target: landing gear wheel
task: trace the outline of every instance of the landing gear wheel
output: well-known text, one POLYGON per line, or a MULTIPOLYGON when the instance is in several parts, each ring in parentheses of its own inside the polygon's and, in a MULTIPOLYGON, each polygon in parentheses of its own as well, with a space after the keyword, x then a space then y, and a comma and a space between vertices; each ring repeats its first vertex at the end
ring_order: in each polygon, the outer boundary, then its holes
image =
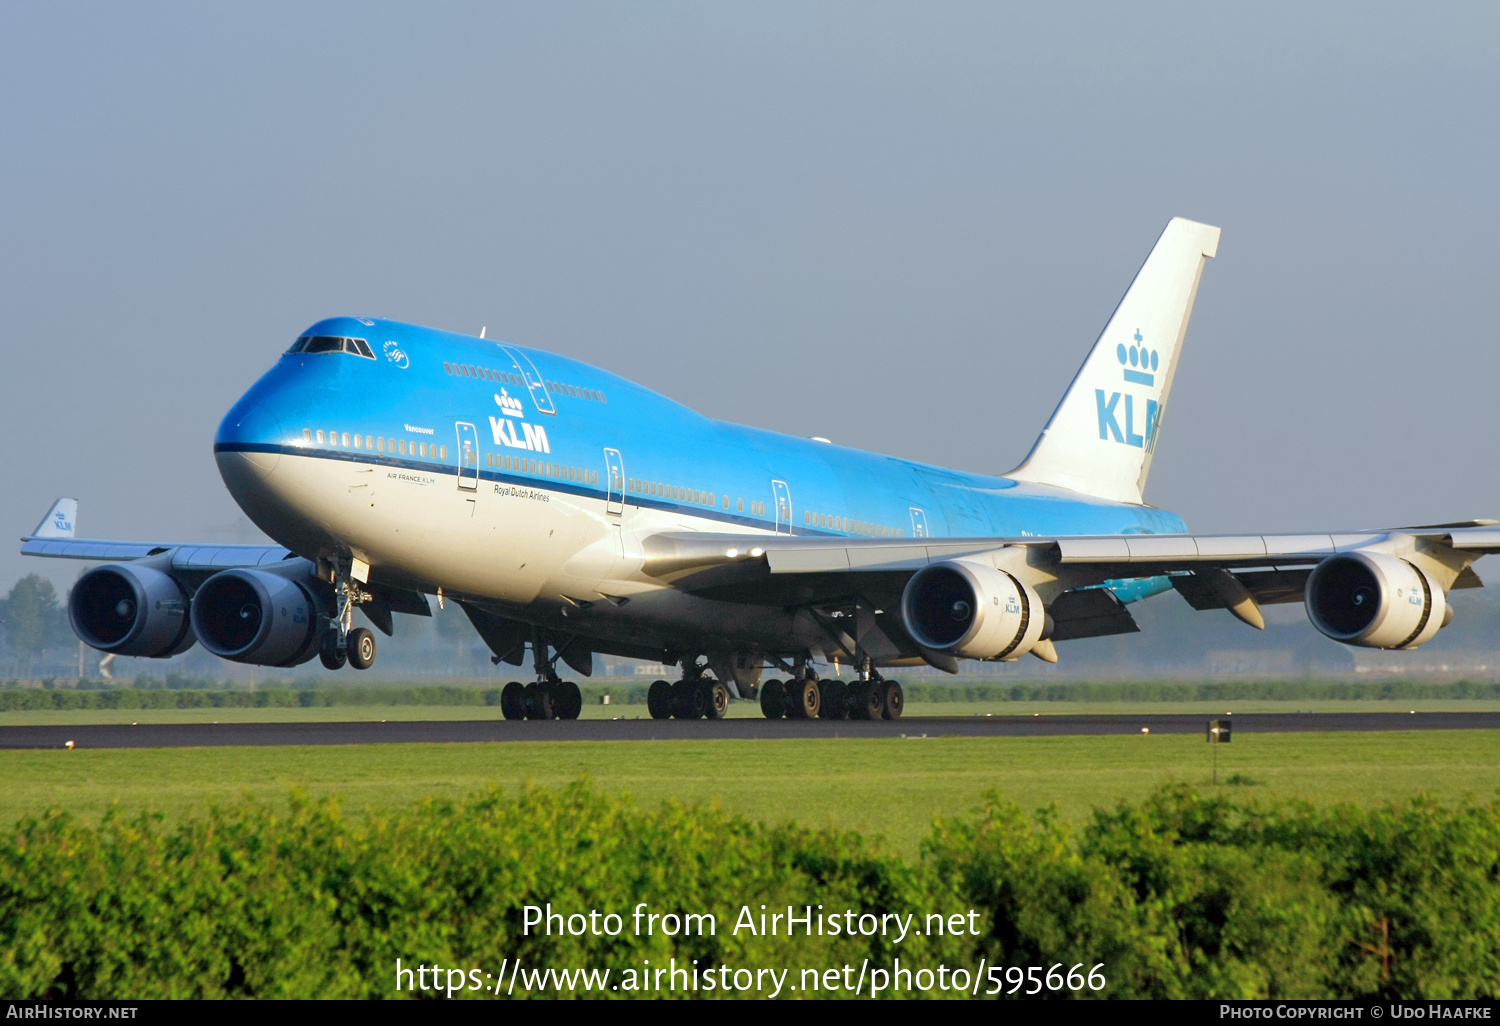
POLYGON ((718 720, 724 718, 727 714, 731 697, 728 688, 723 682, 714 681, 708 685, 708 694, 707 717, 712 720, 718 720))
POLYGON ((523 692, 526 718, 532 720, 552 719, 553 710, 553 701, 548 684, 532 682, 524 685, 523 692))
POLYGON ((785 714, 784 704, 785 692, 782 684, 779 680, 771 679, 761 685, 759 700, 762 713, 768 719, 779 719, 785 714))
POLYGON ((844 681, 834 678, 819 681, 820 699, 820 707, 818 715, 820 719, 837 720, 844 719, 847 712, 847 704, 848 686, 844 681))
POLYGON ((821 689, 817 680, 810 678, 788 682, 787 718, 802 719, 812 719, 819 717, 822 701, 821 689))
POLYGON ((551 681, 537 684, 534 708, 534 719, 549 720, 557 717, 558 695, 557 685, 551 681))
POLYGON ((882 718, 885 698, 883 683, 870 681, 860 681, 850 685, 848 705, 850 719, 859 720, 873 720, 882 718))
POLYGON ((520 720, 525 718, 526 712, 525 688, 521 683, 513 681, 506 684, 501 692, 500 704, 502 713, 506 720, 520 720))
POLYGON ((666 719, 671 717, 675 703, 672 686, 669 682, 662 680, 656 680, 649 687, 647 697, 648 712, 653 719, 666 719))
POLYGON ((339 633, 334 630, 326 630, 320 642, 319 656, 323 666, 330 670, 342 669, 346 661, 346 653, 339 643, 339 633))
POLYGON ((895 720, 900 719, 904 708, 904 695, 901 685, 896 681, 888 681, 883 683, 884 693, 884 700, 882 714, 885 720, 895 720))
POLYGON ((577 719, 581 713, 583 701, 581 691, 576 682, 567 681, 557 685, 558 697, 556 714, 559 719, 573 720, 577 719))
POLYGON ((349 665, 358 670, 365 670, 374 664, 376 653, 376 641, 372 632, 364 628, 355 628, 348 633, 346 649, 349 665))
POLYGON ((707 715, 711 700, 707 681, 685 681, 680 684, 678 696, 678 717, 685 719, 699 719, 707 715))

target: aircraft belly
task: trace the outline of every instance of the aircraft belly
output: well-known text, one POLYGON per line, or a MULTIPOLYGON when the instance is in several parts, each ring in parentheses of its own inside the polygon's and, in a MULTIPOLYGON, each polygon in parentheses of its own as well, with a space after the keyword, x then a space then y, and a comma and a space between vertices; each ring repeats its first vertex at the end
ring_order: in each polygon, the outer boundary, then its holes
POLYGON ((790 651, 827 641, 821 634, 803 636, 802 625, 780 608, 747 606, 703 599, 659 586, 651 591, 638 594, 622 607, 603 600, 582 608, 541 596, 536 601, 504 610, 505 614, 530 623, 601 639, 609 639, 636 645, 654 645, 686 653, 747 649, 790 651))
POLYGON ((370 563, 375 574, 490 603, 521 620, 632 644, 656 644, 683 652, 749 648, 786 651, 817 646, 823 642, 784 609, 715 601, 683 593, 641 573, 644 555, 639 538, 665 530, 718 530, 717 522, 680 513, 628 507, 624 518, 608 517, 603 500, 527 485, 500 485, 482 480, 477 490, 459 489, 453 475, 284 454, 273 477, 235 452, 220 452, 218 465, 231 492, 250 518, 276 541, 305 556, 351 553, 370 563))

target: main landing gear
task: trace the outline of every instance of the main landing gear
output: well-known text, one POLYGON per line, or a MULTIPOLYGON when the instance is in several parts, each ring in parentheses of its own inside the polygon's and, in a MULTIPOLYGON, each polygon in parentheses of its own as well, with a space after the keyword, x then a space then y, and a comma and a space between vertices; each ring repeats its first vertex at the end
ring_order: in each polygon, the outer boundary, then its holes
POLYGON ((348 575, 340 575, 341 581, 334 587, 339 610, 336 616, 331 618, 322 635, 319 652, 320 660, 326 669, 337 670, 347 664, 358 670, 368 669, 375 662, 376 644, 374 634, 366 628, 356 628, 351 625, 355 604, 371 601, 371 595, 363 590, 348 575))
POLYGON ((864 679, 848 682, 836 678, 820 680, 808 668, 804 676, 785 681, 769 680, 760 686, 760 705, 765 718, 849 720, 900 719, 904 708, 904 695, 900 682, 884 680, 871 667, 864 679))
POLYGON ((575 682, 561 680, 556 672, 557 654, 547 655, 548 645, 537 635, 532 644, 537 681, 525 684, 518 681, 508 682, 501 691, 500 705, 504 719, 511 720, 578 719, 582 708, 582 693, 575 682))
POLYGON ((651 684, 647 697, 648 711, 653 719, 722 719, 727 713, 731 697, 728 688, 723 682, 704 676, 703 669, 695 660, 684 664, 684 678, 674 683, 659 679, 651 684))

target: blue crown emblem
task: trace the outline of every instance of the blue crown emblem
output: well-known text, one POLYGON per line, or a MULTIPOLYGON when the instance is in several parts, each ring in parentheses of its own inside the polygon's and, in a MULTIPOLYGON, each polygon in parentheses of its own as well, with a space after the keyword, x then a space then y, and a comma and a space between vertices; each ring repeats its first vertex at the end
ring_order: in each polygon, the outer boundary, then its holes
POLYGON ((1138 329, 1134 334, 1135 343, 1127 348, 1123 343, 1117 345, 1117 358, 1124 369, 1123 376, 1126 381, 1147 385, 1154 386, 1154 373, 1159 367, 1159 354, 1155 349, 1149 350, 1144 345, 1142 336, 1138 329))

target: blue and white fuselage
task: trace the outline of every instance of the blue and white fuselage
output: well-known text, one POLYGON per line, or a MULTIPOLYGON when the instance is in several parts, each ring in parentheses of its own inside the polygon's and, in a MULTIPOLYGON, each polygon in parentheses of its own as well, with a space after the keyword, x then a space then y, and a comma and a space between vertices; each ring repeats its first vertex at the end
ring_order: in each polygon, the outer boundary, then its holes
POLYGON ((759 646, 792 629, 786 612, 682 599, 675 589, 643 571, 645 538, 675 532, 740 533, 836 538, 977 538, 1182 532, 1181 517, 1147 506, 1099 499, 1047 485, 958 471, 718 421, 608 371, 544 351, 394 322, 335 317, 315 324, 230 410, 214 439, 217 461, 230 491, 252 520, 283 546, 310 559, 361 559, 378 582, 480 602, 537 624, 570 627, 644 648, 686 651, 723 642, 744 627, 735 643, 759 646))

